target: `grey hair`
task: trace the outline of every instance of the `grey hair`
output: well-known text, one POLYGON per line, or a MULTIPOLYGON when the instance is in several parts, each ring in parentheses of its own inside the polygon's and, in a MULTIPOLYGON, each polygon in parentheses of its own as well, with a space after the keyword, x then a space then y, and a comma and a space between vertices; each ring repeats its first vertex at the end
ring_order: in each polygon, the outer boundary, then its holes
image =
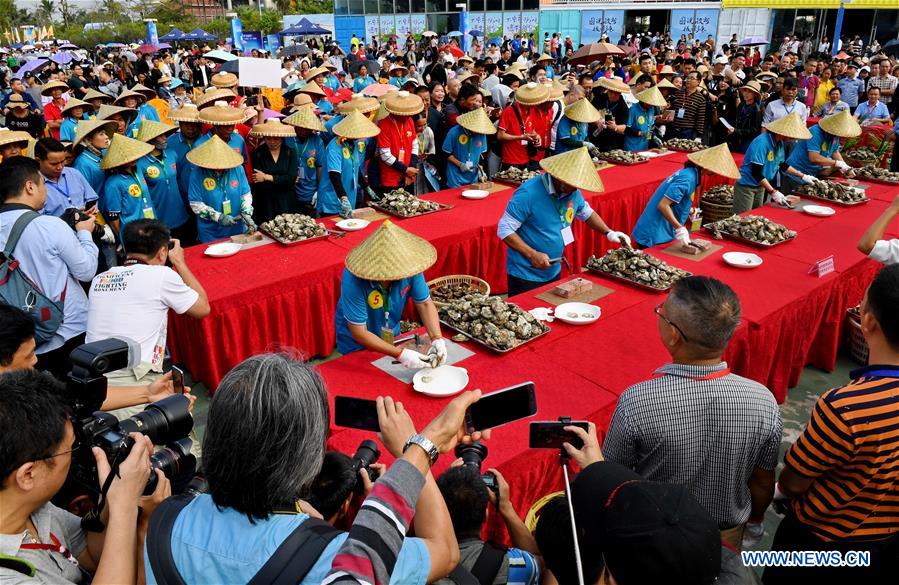
POLYGON ((285 353, 270 353, 252 357, 239 364, 224 377, 210 403, 203 447, 203 466, 212 498, 217 506, 232 508, 248 516, 250 520, 267 518, 274 510, 287 508, 292 510, 294 503, 318 475, 322 465, 330 421, 327 394, 322 379, 309 365, 285 353))
POLYGON ((689 339, 688 344, 721 353, 726 349, 728 343, 741 319, 741 304, 735 292, 726 284, 713 278, 702 276, 691 276, 677 282, 672 289, 665 306, 667 317, 678 326, 689 339))

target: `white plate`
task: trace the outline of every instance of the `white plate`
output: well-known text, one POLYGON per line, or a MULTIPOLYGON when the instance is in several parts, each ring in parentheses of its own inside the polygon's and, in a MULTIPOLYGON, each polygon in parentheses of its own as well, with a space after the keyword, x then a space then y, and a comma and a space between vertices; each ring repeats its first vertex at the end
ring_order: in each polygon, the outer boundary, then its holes
POLYGON ((362 219, 345 219, 336 223, 336 227, 337 227, 345 231, 358 231, 366 228, 370 223, 369 221, 362 219))
POLYGON ((488 191, 484 190, 470 189, 472 190, 464 190, 462 193, 462 197, 468 199, 484 199, 488 197, 489 193, 488 191))
POLYGON ((413 378, 413 386, 414 390, 428 396, 439 397, 452 396, 464 390, 469 382, 467 370, 459 367, 445 365, 434 369, 424 368, 417 371, 413 378))
POLYGON ((229 243, 220 243, 211 245, 205 249, 204 254, 211 257, 222 258, 232 256, 238 253, 241 249, 241 245, 236 243, 229 243))
POLYGON ((531 314, 537 319, 541 321, 550 322, 554 320, 553 312, 552 308, 543 307, 539 307, 527 311, 531 314))
POLYGON ((807 204, 802 207, 802 211, 806 213, 814 216, 825 217, 834 215, 836 212, 834 209, 826 206, 807 204))
POLYGON ((576 302, 570 302, 558 305, 554 311, 555 318, 563 322, 574 325, 580 325, 589 324, 595 322, 601 316, 601 309, 597 306, 586 303, 576 302), (568 314, 577 314, 573 317, 568 314))
POLYGON ((737 252, 727 252, 722 255, 723 260, 730 265, 739 268, 755 268, 761 265, 763 261, 757 254, 737 252))

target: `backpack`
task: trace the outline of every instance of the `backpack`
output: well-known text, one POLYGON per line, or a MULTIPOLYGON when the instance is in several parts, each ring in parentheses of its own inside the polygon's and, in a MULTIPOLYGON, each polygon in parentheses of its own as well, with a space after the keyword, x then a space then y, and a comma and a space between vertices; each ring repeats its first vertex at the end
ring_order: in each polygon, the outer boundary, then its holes
POLYGON ((36 284, 23 273, 13 255, 16 246, 22 234, 30 222, 41 215, 34 211, 26 211, 15 221, 8 240, 0 258, 0 302, 20 309, 32 317, 35 324, 35 341, 38 346, 53 338, 63 321, 63 311, 66 292, 65 287, 58 302, 50 300, 39 288, 36 284))
POLYGON ((458 585, 492 585, 500 570, 506 555, 506 549, 498 547, 485 541, 482 549, 471 568, 464 567, 461 563, 447 576, 448 580, 458 585))

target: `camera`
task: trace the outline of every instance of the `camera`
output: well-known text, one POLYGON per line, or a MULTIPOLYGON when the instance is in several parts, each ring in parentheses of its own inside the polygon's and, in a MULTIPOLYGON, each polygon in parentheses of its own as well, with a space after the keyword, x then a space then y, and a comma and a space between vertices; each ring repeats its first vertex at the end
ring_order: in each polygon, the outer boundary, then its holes
POLYGON ((463 465, 476 469, 486 487, 498 495, 499 487, 495 475, 491 473, 481 474, 482 465, 488 454, 488 450, 486 445, 479 441, 475 441, 470 444, 458 444, 454 451, 455 456, 462 458, 463 465))
MULTIPOLYGON (((371 440, 364 440, 357 449, 352 458, 354 471, 357 477, 360 470, 365 468, 371 482, 375 482, 379 477, 379 473, 374 469, 370 467, 379 461, 380 452, 375 441, 371 440)), ((361 495, 364 488, 362 482, 357 482, 354 492, 361 495)))

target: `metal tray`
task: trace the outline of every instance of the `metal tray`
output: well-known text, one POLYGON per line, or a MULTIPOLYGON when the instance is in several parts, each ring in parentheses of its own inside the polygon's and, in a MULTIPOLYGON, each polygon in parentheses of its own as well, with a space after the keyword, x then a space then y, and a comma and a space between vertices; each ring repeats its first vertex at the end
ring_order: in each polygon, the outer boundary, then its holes
MULTIPOLYGON (((792 241, 796 236, 791 237, 779 242, 772 244, 765 244, 739 236, 731 234, 722 230, 721 233, 724 238, 732 240, 752 246, 760 248, 767 249, 792 241)), ((713 233, 708 224, 704 227, 711 235, 713 233)))
POLYGON ((698 149, 692 150, 683 149, 676 147, 665 145, 663 145, 667 150, 675 152, 686 153, 692 153, 701 151, 709 148, 704 146, 698 149))
POLYGON ((427 211, 411 215, 401 215, 390 209, 382 206, 375 202, 369 202, 368 206, 388 215, 402 219, 413 218, 435 213, 453 208, 453 205, 438 203, 439 207, 438 209, 431 211, 427 211))
POLYGON ((616 159, 606 158, 600 154, 597 158, 601 161, 607 162, 607 163, 620 166, 634 166, 649 163, 653 158, 646 158, 646 160, 635 162, 626 162, 620 161, 616 159))
POLYGON ((878 184, 890 186, 899 186, 899 182, 893 182, 880 179, 874 178, 867 176, 858 176, 855 178, 861 182, 878 184))
POLYGON ((449 329, 465 336, 471 341, 497 353, 504 354, 516 350, 525 345, 549 333, 552 329, 545 323, 540 323, 545 329, 544 332, 527 340, 523 341, 514 347, 507 349, 498 349, 475 337, 470 334, 459 329, 451 325, 442 319, 440 319, 440 323, 449 329))
MULTIPOLYGON (((646 284, 619 276, 600 270, 586 267, 587 271, 611 279, 626 283, 649 292, 658 293, 663 293, 669 291, 673 286, 673 282, 671 286, 662 289, 650 286, 646 284)), ((692 276, 692 273, 687 272, 687 276, 692 276)))
POLYGON ((815 200, 824 202, 839 206, 847 207, 851 207, 863 204, 868 202, 871 200, 866 197, 861 200, 853 202, 847 202, 820 197, 806 193, 794 192, 793 194, 802 198, 815 200))
MULTIPOLYGON (((504 184, 511 185, 516 187, 521 185, 524 181, 515 181, 517 180, 507 178, 494 176, 492 179, 495 182, 499 182, 504 184)), ((538 175, 544 174, 544 171, 539 171, 538 175)))
POLYGON ((325 233, 324 235, 295 241, 290 241, 279 238, 273 235, 266 230, 260 227, 257 227, 258 231, 281 245, 290 247, 328 238, 329 233, 325 233))

